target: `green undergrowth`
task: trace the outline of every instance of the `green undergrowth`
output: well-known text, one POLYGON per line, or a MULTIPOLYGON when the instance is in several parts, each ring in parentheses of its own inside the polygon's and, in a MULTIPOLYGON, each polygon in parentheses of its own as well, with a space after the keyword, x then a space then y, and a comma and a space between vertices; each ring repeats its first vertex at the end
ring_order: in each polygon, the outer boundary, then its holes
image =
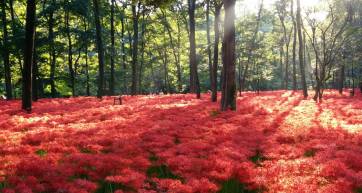
POLYGON ((217 192, 220 193, 259 193, 263 191, 258 190, 254 190, 248 189, 246 185, 237 180, 232 178, 222 183, 221 189, 217 192))

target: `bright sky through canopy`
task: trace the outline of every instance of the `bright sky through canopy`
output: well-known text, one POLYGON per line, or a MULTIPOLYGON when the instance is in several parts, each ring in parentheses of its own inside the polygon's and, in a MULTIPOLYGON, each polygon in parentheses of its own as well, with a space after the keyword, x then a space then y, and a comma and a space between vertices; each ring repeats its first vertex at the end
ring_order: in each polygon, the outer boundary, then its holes
MULTIPOLYGON (((258 10, 261 2, 261 0, 237 0, 236 7, 236 14, 238 18, 242 17, 245 13, 257 13, 258 10)), ((319 3, 320 5, 320 0, 300 0, 301 5, 302 9, 307 9, 318 5, 319 3)), ((263 8, 270 10, 274 8, 273 6, 275 6, 275 2, 279 0, 264 0, 263 6, 265 7, 263 8)), ((295 2, 295 9, 296 7, 296 0, 295 2)))

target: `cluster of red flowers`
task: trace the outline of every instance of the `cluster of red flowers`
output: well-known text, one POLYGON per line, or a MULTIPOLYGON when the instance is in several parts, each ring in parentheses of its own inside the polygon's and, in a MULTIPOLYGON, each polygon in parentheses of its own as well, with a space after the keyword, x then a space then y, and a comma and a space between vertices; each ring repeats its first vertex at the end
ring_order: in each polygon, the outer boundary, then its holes
POLYGON ((237 99, 238 107, 236 112, 218 112, 219 104, 209 102, 209 95, 203 95, 201 100, 195 99, 193 95, 176 95, 123 97, 124 105, 113 105, 113 97, 107 97, 101 100, 89 97, 84 97, 65 99, 43 99, 36 103, 32 114, 27 114, 19 110, 20 101, 0 101, 0 192, 7 193, 55 192, 78 193, 110 191, 118 193, 136 192, 147 193, 167 192, 174 193, 206 193, 219 191, 226 180, 235 179, 249 188, 267 192, 350 192, 362 190, 362 95, 352 98, 339 95, 332 91, 326 91, 323 103, 316 103, 311 99, 303 100, 301 94, 288 91, 275 91, 277 92, 245 93, 237 99))

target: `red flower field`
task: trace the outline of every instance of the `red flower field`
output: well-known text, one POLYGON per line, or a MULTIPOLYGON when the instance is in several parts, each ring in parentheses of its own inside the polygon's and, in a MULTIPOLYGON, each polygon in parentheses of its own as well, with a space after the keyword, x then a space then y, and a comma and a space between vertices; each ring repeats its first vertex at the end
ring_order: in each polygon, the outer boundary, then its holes
POLYGON ((362 95, 353 98, 339 95, 331 91, 326 92, 323 103, 316 103, 311 99, 303 100, 301 94, 288 91, 275 92, 264 92, 259 95, 247 93, 237 99, 238 107, 236 112, 218 112, 219 104, 209 102, 209 96, 205 94, 201 100, 194 99, 194 95, 178 95, 123 97, 124 105, 113 105, 113 98, 109 97, 102 100, 84 97, 65 99, 43 99, 34 104, 34 111, 31 115, 20 111, 20 101, 0 101, 0 192, 7 193, 41 193, 132 192, 150 193, 163 192, 177 193, 244 192, 362 192, 362 95))

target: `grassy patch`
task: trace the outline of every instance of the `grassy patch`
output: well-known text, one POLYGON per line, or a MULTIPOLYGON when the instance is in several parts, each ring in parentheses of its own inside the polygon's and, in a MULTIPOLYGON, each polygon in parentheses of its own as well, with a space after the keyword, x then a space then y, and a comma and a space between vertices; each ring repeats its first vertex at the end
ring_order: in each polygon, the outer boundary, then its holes
POLYGON ((90 149, 86 148, 81 148, 78 150, 82 153, 87 154, 95 154, 95 152, 90 149))
POLYGON ((257 150, 254 156, 253 156, 248 159, 258 166, 261 166, 261 163, 266 160, 266 158, 262 153, 260 150, 257 150))
POLYGON ((124 185, 120 183, 116 183, 112 182, 103 181, 99 183, 99 187, 96 192, 97 193, 113 193, 117 190, 121 190, 129 192, 137 192, 136 190, 130 187, 124 185))
POLYGON ((356 189, 353 191, 356 193, 362 193, 362 187, 360 187, 356 189))
POLYGON ((210 114, 211 117, 215 117, 219 115, 220 113, 220 111, 214 109, 214 110, 211 111, 210 114))
POLYGON ((178 145, 179 144, 181 143, 180 139, 176 136, 174 139, 174 144, 178 145))
POLYGON ((5 182, 0 182, 0 190, 4 189, 8 187, 8 184, 5 182))
POLYGON ((35 151, 35 155, 36 154, 41 157, 45 157, 48 153, 46 150, 42 149, 39 149, 35 151))
POLYGON ((310 150, 306 150, 304 153, 304 157, 314 157, 316 153, 316 150, 314 149, 308 149, 310 150))
POLYGON ((158 166, 153 166, 149 167, 146 173, 148 177, 156 177, 162 179, 175 179, 182 180, 182 178, 181 177, 174 174, 167 165, 160 165, 158 166))
POLYGON ((220 193, 257 193, 260 191, 256 190, 252 190, 248 189, 246 185, 242 183, 235 179, 229 179, 223 183, 221 189, 217 192, 220 193))
POLYGON ((153 163, 157 162, 159 159, 159 158, 155 153, 151 153, 149 157, 149 160, 153 163))

